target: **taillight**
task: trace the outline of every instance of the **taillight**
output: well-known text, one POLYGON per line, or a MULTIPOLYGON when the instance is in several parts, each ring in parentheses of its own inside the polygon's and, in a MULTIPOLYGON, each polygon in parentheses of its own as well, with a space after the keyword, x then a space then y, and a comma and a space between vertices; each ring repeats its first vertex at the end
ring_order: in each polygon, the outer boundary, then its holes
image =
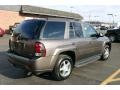
POLYGON ((39 56, 44 57, 46 56, 46 50, 44 45, 40 42, 36 42, 35 45, 35 56, 39 56))

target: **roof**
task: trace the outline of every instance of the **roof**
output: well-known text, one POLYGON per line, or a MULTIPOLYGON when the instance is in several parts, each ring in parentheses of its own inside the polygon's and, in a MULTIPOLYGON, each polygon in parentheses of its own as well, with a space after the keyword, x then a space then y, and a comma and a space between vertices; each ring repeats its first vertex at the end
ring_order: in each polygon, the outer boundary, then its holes
POLYGON ((4 10, 15 11, 25 14, 31 14, 40 15, 44 16, 42 15, 56 17, 67 18, 81 20, 84 18, 82 16, 76 13, 67 12, 58 10, 51 9, 40 7, 25 5, 0 5, 0 10, 4 10))

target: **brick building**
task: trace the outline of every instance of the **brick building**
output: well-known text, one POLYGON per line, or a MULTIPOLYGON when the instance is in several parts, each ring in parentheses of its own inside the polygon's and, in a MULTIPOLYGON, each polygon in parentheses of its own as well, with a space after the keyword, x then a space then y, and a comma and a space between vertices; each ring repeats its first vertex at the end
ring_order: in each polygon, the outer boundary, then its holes
POLYGON ((74 18, 80 20, 82 20, 82 16, 81 16, 78 14, 67 12, 56 10, 44 8, 32 6, 24 5, 0 5, 0 27, 6 30, 8 30, 10 25, 14 25, 14 23, 18 23, 22 21, 27 18, 47 18, 49 15, 49 17, 53 17, 68 18, 74 18))

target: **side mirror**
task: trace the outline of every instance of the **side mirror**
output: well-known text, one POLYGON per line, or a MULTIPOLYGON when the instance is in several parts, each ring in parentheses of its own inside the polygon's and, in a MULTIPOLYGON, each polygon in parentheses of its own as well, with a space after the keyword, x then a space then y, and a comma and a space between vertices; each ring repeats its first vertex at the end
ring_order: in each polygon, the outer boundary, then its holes
POLYGON ((98 35, 96 34, 92 34, 91 37, 98 37, 98 35))
POLYGON ((102 33, 99 33, 91 35, 91 37, 103 37, 105 35, 102 33))

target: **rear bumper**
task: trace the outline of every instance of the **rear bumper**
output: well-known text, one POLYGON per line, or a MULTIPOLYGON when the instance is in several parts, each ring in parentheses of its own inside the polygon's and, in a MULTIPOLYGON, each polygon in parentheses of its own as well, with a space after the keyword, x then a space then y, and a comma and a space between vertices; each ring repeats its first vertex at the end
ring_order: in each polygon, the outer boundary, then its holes
POLYGON ((23 68, 26 67, 27 68, 28 66, 28 70, 30 68, 31 64, 35 63, 31 61, 33 60, 31 60, 27 58, 22 57, 11 53, 7 53, 8 57, 9 57, 8 60, 8 61, 14 65, 14 66, 23 68))
POLYGON ((52 69, 50 66, 50 57, 44 57, 31 59, 16 55, 16 54, 11 53, 7 53, 8 57, 8 61, 14 65, 15 67, 24 68, 30 71, 38 73, 36 72, 42 72, 51 71, 52 69))

